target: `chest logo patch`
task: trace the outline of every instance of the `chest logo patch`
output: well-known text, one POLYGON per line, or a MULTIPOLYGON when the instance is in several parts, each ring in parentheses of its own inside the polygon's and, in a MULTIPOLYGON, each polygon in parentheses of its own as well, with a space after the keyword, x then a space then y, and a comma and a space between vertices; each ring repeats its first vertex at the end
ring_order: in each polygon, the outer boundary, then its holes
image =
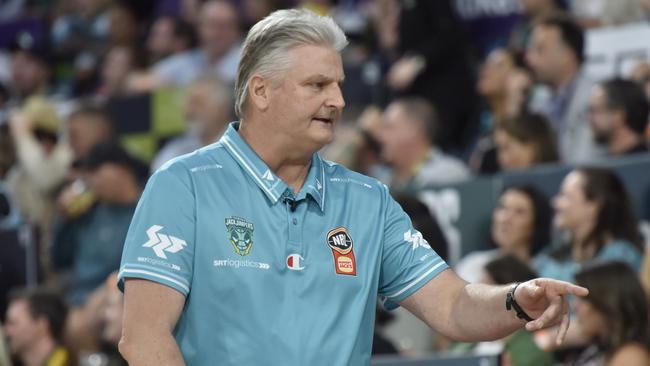
POLYGON ((327 237, 327 243, 332 251, 336 273, 342 275, 347 275, 356 276, 356 262, 353 247, 353 241, 346 228, 344 227, 338 227, 328 232, 327 237))
POLYGON ((254 225, 242 218, 233 216, 225 219, 225 224, 228 235, 228 238, 236 253, 241 256, 247 256, 251 251, 253 243, 253 239, 254 225))

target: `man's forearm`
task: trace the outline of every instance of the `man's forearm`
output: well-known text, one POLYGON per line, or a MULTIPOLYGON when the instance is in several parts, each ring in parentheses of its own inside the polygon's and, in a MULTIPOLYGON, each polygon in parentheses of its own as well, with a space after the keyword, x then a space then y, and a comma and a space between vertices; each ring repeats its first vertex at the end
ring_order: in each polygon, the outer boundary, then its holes
POLYGON ((522 327, 526 322, 516 317, 515 312, 506 310, 506 295, 512 286, 492 286, 481 284, 467 284, 459 293, 453 306, 450 321, 455 334, 454 338, 465 341, 493 340, 503 338, 517 329, 522 327))

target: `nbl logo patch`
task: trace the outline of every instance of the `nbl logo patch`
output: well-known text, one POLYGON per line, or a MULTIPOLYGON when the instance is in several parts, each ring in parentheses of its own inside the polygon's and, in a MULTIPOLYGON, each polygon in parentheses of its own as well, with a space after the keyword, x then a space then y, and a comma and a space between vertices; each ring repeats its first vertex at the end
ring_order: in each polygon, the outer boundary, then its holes
POLYGON ((349 275, 356 276, 356 262, 353 250, 353 241, 346 228, 344 227, 339 227, 328 232, 327 237, 327 245, 331 248, 334 259, 336 273, 342 275, 349 275))

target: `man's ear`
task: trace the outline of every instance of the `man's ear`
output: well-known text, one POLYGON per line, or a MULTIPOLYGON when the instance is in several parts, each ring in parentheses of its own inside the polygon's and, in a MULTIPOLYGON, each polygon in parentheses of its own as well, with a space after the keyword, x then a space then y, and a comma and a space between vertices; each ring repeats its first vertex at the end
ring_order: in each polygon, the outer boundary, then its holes
POLYGON ((255 74, 250 78, 248 88, 248 93, 249 99, 251 106, 260 111, 265 111, 268 107, 270 103, 269 99, 270 95, 270 81, 259 75, 255 74))

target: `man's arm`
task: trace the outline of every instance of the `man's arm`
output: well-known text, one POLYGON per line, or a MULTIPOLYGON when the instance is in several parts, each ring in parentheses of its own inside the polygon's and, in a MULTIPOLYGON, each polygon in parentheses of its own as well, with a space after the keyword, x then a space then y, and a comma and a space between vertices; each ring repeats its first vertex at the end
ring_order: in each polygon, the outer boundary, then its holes
POLYGON ((122 337, 119 343, 119 351, 130 366, 178 366, 185 365, 179 348, 172 334, 174 328, 184 306, 185 298, 181 293, 167 286, 147 280, 139 279, 125 279, 124 290, 124 311, 122 337))
POLYGON ((432 328, 451 338, 466 341, 480 341, 500 339, 525 325, 527 330, 533 331, 562 322, 556 340, 559 344, 563 339, 569 326, 568 305, 564 295, 571 294, 585 297, 589 291, 581 287, 564 282, 547 279, 536 279, 520 284, 515 293, 515 299, 525 312, 536 320, 527 323, 523 320, 517 318, 514 311, 508 311, 505 306, 506 296, 512 286, 494 286, 479 284, 469 284, 461 279, 452 270, 445 270, 413 294, 400 303, 401 305, 424 321, 432 328))

